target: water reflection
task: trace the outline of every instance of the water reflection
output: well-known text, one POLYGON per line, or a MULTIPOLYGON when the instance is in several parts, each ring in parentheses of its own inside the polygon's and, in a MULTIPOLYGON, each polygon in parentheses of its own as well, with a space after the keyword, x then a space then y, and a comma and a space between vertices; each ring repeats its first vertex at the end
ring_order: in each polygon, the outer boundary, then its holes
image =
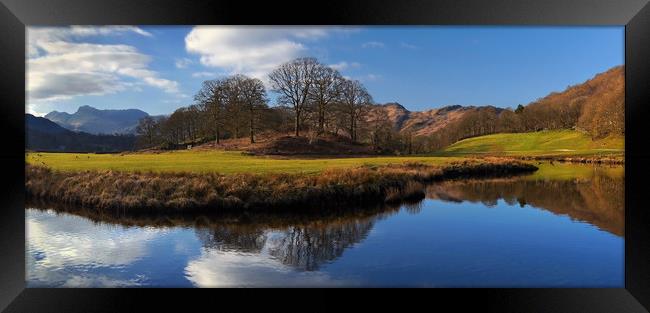
POLYGON ((354 220, 336 224, 322 225, 311 225, 292 227, 284 231, 282 235, 276 237, 270 242, 269 253, 283 263, 302 270, 312 271, 318 269, 320 264, 340 257, 345 249, 363 240, 367 235, 374 225, 372 220, 354 220))
POLYGON ((205 248, 214 249, 221 251, 228 251, 250 253, 260 253, 267 241, 267 235, 264 229, 255 227, 251 228, 247 227, 242 227, 222 226, 224 227, 206 228, 200 228, 196 230, 197 237, 205 248))
POLYGON ((29 286, 193 286, 204 287, 227 286, 356 286, 361 285, 484 286, 586 286, 615 287, 622 283, 622 239, 624 227, 624 181, 621 176, 595 175, 587 179, 552 180, 523 178, 451 181, 428 186, 426 200, 394 206, 382 205, 357 209, 349 208, 327 211, 276 214, 250 213, 239 215, 204 216, 115 216, 91 210, 56 207, 57 212, 66 211, 73 214, 61 214, 51 210, 27 210, 27 278, 29 286))
POLYGON ((587 222, 613 234, 624 236, 624 179, 602 175, 596 176, 592 179, 552 180, 502 179, 454 181, 428 186, 427 191, 427 198, 458 203, 464 201, 479 202, 489 207, 495 206, 498 200, 502 199, 510 205, 516 204, 522 207, 528 205, 546 210, 556 214, 568 215, 571 219, 587 222))
MULTIPOLYGON (((357 283, 351 280, 334 279, 317 271, 322 264, 335 260, 349 247, 362 241, 373 227, 376 220, 386 216, 387 210, 380 214, 356 214, 352 212, 330 219, 322 217, 318 220, 285 224, 281 222, 265 224, 252 222, 216 225, 196 229, 197 237, 204 249, 199 257, 190 262, 186 270, 187 278, 196 285, 204 287, 227 286, 322 286, 353 285, 357 283)), ((395 211, 400 208, 393 208, 387 211, 395 211)))
POLYGON ((137 229, 125 229, 119 226, 105 224, 100 226, 84 218, 67 214, 58 215, 51 211, 45 214, 29 214, 26 221, 27 237, 26 257, 28 270, 28 280, 32 285, 83 286, 101 285, 106 286, 131 286, 140 284, 145 277, 127 278, 122 278, 106 274, 112 269, 127 267, 148 254, 148 245, 149 241, 161 235, 161 230, 154 230, 149 228, 137 229))
POLYGON ((334 260, 342 254, 345 249, 363 240, 374 226, 375 220, 384 216, 379 214, 360 217, 353 215, 344 215, 335 219, 294 224, 287 226, 269 225, 263 224, 223 225, 206 228, 200 228, 196 230, 197 236, 205 248, 245 253, 266 253, 283 264, 301 270, 312 271, 317 270, 322 263, 334 260))

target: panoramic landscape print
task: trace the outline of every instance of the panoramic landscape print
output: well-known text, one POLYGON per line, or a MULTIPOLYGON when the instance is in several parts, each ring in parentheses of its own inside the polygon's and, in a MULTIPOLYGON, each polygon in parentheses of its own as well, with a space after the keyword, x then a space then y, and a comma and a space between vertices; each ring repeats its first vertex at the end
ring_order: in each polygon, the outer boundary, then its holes
POLYGON ((191 26, 73 26, 26 28, 25 166, 26 280, 28 287, 624 287, 624 27, 405 27, 191 26))

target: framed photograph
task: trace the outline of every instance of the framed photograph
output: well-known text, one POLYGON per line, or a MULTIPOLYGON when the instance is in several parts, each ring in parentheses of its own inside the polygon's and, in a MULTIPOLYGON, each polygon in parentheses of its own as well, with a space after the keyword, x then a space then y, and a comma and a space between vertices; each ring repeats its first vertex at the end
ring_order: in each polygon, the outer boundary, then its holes
MULTIPOLYGON (((645 126, 649 110, 650 5, 645 1, 396 1, 337 2, 299 7, 277 3, 254 4, 230 1, 86 1, 2 0, 0 27, 4 147, 0 309, 10 312, 109 312, 138 311, 164 299, 183 299, 183 309, 210 299, 230 299, 228 288, 293 288, 283 294, 317 288, 372 288, 366 302, 385 305, 376 294, 396 287, 426 293, 423 297, 392 303, 398 309, 442 304, 465 310, 509 312, 647 312, 650 307, 650 215, 644 205, 644 180, 650 159, 645 126)), ((251 301, 263 306, 282 297, 263 289, 268 301, 251 301)), ((345 292, 349 300, 359 300, 356 292, 345 292)))

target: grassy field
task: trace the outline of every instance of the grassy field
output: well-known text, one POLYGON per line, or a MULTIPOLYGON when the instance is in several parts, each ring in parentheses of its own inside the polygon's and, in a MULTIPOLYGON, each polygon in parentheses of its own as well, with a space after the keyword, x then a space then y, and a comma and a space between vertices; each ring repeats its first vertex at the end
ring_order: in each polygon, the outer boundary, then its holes
POLYGON ((373 165, 394 164, 408 162, 418 162, 435 165, 448 163, 463 158, 455 157, 430 157, 426 156, 392 157, 363 157, 341 158, 297 159, 282 159, 267 157, 249 156, 236 151, 192 151, 184 150, 161 153, 91 154, 69 153, 26 153, 26 162, 35 165, 41 165, 59 170, 68 171, 107 169, 121 171, 164 172, 192 172, 196 173, 215 172, 224 174, 245 173, 299 173, 316 174, 326 169, 352 167, 364 165, 373 165))
MULTIPOLYGON (((155 153, 92 154, 74 153, 26 153, 26 163, 40 165, 61 171, 106 170, 152 172, 183 172, 204 173, 209 172, 226 174, 247 173, 295 173, 316 174, 328 169, 355 167, 366 165, 400 164, 406 162, 416 162, 434 165, 446 164, 454 161, 463 160, 465 156, 476 155, 480 156, 493 155, 528 156, 563 155, 589 156, 622 154, 624 145, 623 138, 609 138, 594 142, 585 134, 575 131, 547 131, 543 132, 487 135, 460 141, 434 156, 398 156, 327 158, 299 158, 283 159, 274 157, 252 156, 236 151, 185 150, 155 153)), ((559 168, 549 165, 547 170, 539 170, 538 174, 558 172, 559 168)), ((573 166, 567 173, 559 176, 572 176, 573 166)))
POLYGON ((469 138, 455 143, 437 154, 441 156, 468 155, 501 155, 526 156, 567 155, 578 156, 622 154, 624 150, 624 137, 609 138, 593 141, 589 135, 578 131, 566 130, 560 131, 546 131, 526 133, 518 133, 498 134, 469 138))

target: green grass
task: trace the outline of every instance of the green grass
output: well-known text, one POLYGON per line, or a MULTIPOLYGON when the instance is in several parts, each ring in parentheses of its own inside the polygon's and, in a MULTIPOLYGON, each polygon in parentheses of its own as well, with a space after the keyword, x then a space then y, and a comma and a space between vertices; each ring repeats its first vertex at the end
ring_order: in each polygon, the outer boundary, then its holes
POLYGON ((569 130, 561 130, 559 131, 547 131, 524 133, 510 133, 489 135, 465 139, 455 143, 436 154, 442 156, 465 155, 502 155, 525 156, 548 156, 553 155, 564 156, 615 155, 624 153, 624 137, 609 137, 601 140, 593 141, 589 135, 582 132, 569 130))
MULTIPOLYGON (((35 165, 43 165, 57 170, 68 171, 93 170, 105 170, 155 172, 193 172, 197 173, 216 172, 224 174, 247 173, 294 173, 317 174, 327 169, 353 167, 364 165, 374 165, 395 164, 407 162, 417 162, 438 165, 460 160, 467 156, 476 155, 482 156, 489 155, 534 156, 556 155, 563 156, 615 155, 622 154, 624 145, 623 138, 608 138, 594 142, 586 134, 575 131, 545 131, 532 133, 498 134, 472 138, 460 141, 433 156, 396 156, 374 157, 320 158, 299 158, 283 159, 270 157, 245 155, 238 151, 224 151, 186 150, 156 153, 95 154, 65 153, 26 153, 26 162, 35 165)), ((536 174, 536 178, 572 178, 589 176, 594 166, 561 165, 556 162, 554 166, 544 162, 529 161, 541 168, 536 174)))
POLYGON ((190 151, 184 150, 161 153, 101 154, 61 153, 38 153, 34 152, 26 153, 26 162, 35 165, 43 165, 57 170, 70 171, 106 169, 122 171, 165 172, 217 172, 225 174, 244 173, 300 173, 315 174, 330 168, 356 167, 362 165, 378 165, 394 163, 419 162, 436 165, 463 159, 456 157, 433 157, 429 156, 340 158, 298 159, 282 159, 267 157, 249 156, 236 151, 190 151))

